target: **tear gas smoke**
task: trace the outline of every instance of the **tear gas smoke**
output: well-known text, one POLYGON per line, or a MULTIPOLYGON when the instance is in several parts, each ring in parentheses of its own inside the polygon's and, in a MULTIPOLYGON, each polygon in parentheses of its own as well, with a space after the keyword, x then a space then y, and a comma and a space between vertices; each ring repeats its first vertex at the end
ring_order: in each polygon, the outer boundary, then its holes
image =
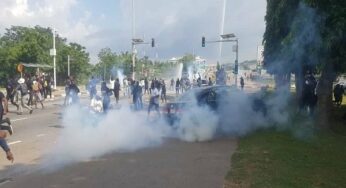
POLYGON ((176 78, 181 78, 182 77, 183 67, 183 63, 179 63, 176 74, 176 78))
MULTIPOLYGON (((73 106, 67 109, 63 116, 63 129, 54 149, 48 157, 51 166, 51 161, 55 161, 52 165, 60 166, 67 163, 88 160, 112 152, 130 152, 145 148, 158 146, 162 144, 165 138, 176 138, 185 141, 192 142, 209 141, 220 136, 242 136, 259 128, 268 126, 269 119, 280 122, 285 120, 286 116, 284 114, 287 112, 282 111, 279 117, 276 112, 266 117, 260 112, 253 110, 252 105, 252 99, 245 93, 238 91, 223 96, 220 103, 217 111, 211 109, 207 106, 198 105, 194 94, 186 95, 189 102, 188 108, 185 109, 178 124, 171 126, 162 118, 151 121, 152 116, 148 119, 146 111, 138 112, 131 111, 129 105, 123 104, 121 110, 113 110, 104 115, 93 114, 87 109, 81 110, 81 106, 73 106)), ((268 104, 279 102, 277 98, 269 100, 268 104)), ((268 110, 274 112, 276 108, 268 110)), ((155 112, 152 112, 155 118, 155 112)))

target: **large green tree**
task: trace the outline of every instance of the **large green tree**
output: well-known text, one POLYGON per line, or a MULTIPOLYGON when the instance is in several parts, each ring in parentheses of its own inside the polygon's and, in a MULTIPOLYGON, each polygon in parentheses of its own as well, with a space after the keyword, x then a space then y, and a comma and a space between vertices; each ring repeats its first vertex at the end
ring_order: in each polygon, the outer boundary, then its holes
MULTIPOLYGON (((49 52, 52 47, 52 30, 49 28, 45 28, 38 26, 32 27, 12 26, 11 28, 7 28, 4 34, 0 38, 0 79, 3 85, 7 77, 12 77, 16 75, 16 66, 20 63, 26 63, 50 65, 53 66, 53 60, 49 53, 49 52)), ((70 55, 72 59, 71 64, 71 73, 78 81, 82 81, 91 70, 91 66, 89 63, 89 56, 84 47, 76 43, 67 44, 67 39, 57 36, 56 39, 57 59, 56 63, 57 67, 57 71, 58 83, 63 83, 63 81, 67 76, 67 55, 70 55)), ((34 73, 35 69, 25 69, 26 73, 34 73)), ((54 70, 50 69, 46 69, 45 72, 52 74, 54 70)))
POLYGON ((277 86, 285 85, 289 84, 291 72, 296 75, 297 96, 299 97, 302 91, 301 87, 305 73, 309 70, 319 74, 320 75, 317 93, 318 95, 318 121, 321 127, 327 127, 332 105, 332 90, 333 82, 338 74, 346 72, 346 67, 345 63, 346 59, 345 43, 346 31, 346 1, 340 0, 267 0, 266 29, 264 36, 264 41, 265 49, 264 54, 266 67, 271 73, 275 74, 277 86))

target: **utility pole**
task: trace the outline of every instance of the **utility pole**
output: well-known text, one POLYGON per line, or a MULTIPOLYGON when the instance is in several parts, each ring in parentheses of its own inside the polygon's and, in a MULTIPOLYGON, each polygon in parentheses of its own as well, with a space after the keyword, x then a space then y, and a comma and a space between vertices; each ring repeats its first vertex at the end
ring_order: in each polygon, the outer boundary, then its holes
POLYGON ((68 76, 70 76, 70 56, 68 54, 68 76))
POLYGON ((239 46, 238 43, 238 39, 235 39, 236 43, 236 53, 235 68, 235 84, 236 88, 238 85, 238 80, 237 82, 238 78, 237 80, 238 76, 238 50, 239 46))
POLYGON ((54 89, 56 89, 56 79, 57 81, 56 76, 56 51, 55 42, 56 32, 54 28, 53 29, 53 47, 50 51, 50 55, 53 56, 53 66, 54 76, 53 74, 54 78, 54 89))
MULTIPOLYGON (((135 37, 135 4, 134 0, 132 0, 132 41, 135 37)), ((132 43, 132 79, 135 80, 135 44, 133 40, 132 43)))

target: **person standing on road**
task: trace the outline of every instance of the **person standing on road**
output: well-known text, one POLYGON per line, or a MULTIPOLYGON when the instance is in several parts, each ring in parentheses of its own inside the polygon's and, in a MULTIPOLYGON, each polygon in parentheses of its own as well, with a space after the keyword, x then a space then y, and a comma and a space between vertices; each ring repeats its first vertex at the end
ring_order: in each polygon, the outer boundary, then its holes
POLYGON ((241 90, 245 89, 244 88, 245 82, 244 84, 244 79, 241 75, 240 80, 241 90))
POLYGON ((175 86, 176 86, 176 94, 179 95, 180 87, 180 82, 179 78, 177 78, 175 86))
POLYGON ((124 96, 129 96, 129 83, 127 78, 126 77, 123 81, 123 84, 124 96))
POLYGON ((19 113, 17 114, 22 115, 23 109, 23 107, 29 110, 29 113, 32 114, 33 110, 33 109, 26 104, 26 100, 28 100, 29 94, 28 96, 28 91, 27 86, 25 82, 25 80, 24 78, 20 78, 18 81, 18 85, 19 84, 16 89, 18 91, 19 91, 21 105, 19 107, 19 113))
POLYGON ((334 96, 335 102, 337 106, 341 106, 343 99, 344 90, 343 85, 342 85, 338 83, 338 84, 335 85, 333 92, 334 92, 334 96))
POLYGON ((120 83, 118 78, 115 79, 117 80, 115 80, 113 88, 114 88, 114 95, 116 100, 116 104, 118 104, 119 100, 120 88, 121 88, 120 83))
POLYGON ((66 81, 65 82, 65 93, 64 106, 66 106, 69 102, 69 90, 71 83, 70 77, 67 77, 66 81))
POLYGON ((170 90, 173 91, 174 91, 174 84, 175 82, 173 77, 170 82, 170 90))
POLYGON ((166 85, 163 79, 162 81, 161 96, 162 103, 165 102, 166 103, 167 102, 166 91, 166 85))
POLYGON ((110 97, 112 94, 112 90, 108 88, 106 83, 107 82, 103 81, 101 86, 102 100, 103 112, 106 113, 108 112, 110 105, 111 100, 110 97))
POLYGON ((147 78, 145 78, 144 83, 145 92, 143 93, 145 94, 149 93, 148 88, 149 90, 149 82, 147 78))
POLYGON ((47 85, 45 89, 46 90, 45 93, 46 94, 45 98, 47 98, 48 94, 51 100, 52 96, 52 79, 50 75, 47 76, 45 81, 47 85))
POLYGON ((70 96, 72 100, 72 104, 77 104, 79 102, 79 98, 78 95, 80 91, 78 87, 73 79, 71 79, 71 83, 69 87, 69 96, 70 96))
POLYGON ((35 107, 37 110, 37 103, 38 101, 41 105, 42 109, 44 109, 43 101, 43 97, 41 95, 40 90, 42 87, 42 86, 38 81, 34 81, 32 87, 33 96, 35 103, 35 107))
POLYGON ((97 92, 96 87, 96 78, 95 80, 94 76, 92 76, 90 81, 89 82, 88 87, 89 91, 90 99, 92 99, 96 96, 97 92))

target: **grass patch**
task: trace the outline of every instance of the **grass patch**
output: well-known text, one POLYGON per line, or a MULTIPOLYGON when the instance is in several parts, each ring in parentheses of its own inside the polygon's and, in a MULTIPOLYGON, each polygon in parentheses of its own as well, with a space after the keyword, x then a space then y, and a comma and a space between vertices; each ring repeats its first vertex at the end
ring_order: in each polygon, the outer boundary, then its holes
POLYGON ((293 125, 290 131, 265 130, 259 131, 240 139, 237 151, 233 155, 231 161, 231 169, 226 176, 226 180, 225 187, 228 187, 279 188, 303 187, 301 188, 316 187, 335 188, 346 187, 346 125, 343 116, 346 111, 346 105, 336 109, 333 113, 335 117, 330 131, 323 131, 316 132, 312 123, 305 123, 299 118, 289 122, 293 125))

